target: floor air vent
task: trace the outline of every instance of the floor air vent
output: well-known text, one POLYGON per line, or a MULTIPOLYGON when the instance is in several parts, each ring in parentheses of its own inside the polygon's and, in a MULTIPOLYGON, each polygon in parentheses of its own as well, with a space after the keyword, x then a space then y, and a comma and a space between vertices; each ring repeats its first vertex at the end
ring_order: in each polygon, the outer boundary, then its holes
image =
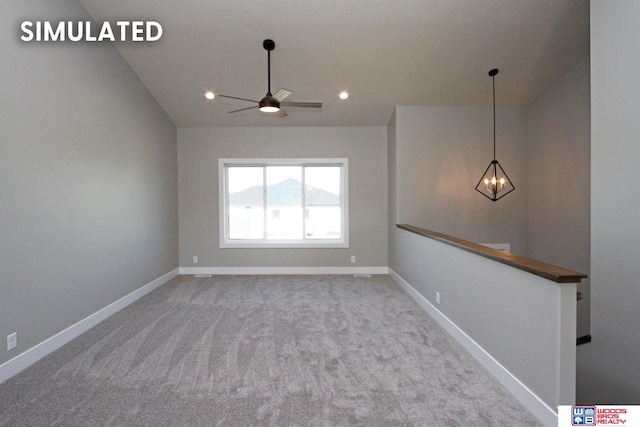
POLYGON ((198 274, 194 275, 194 278, 210 278, 213 276, 210 274, 198 274))

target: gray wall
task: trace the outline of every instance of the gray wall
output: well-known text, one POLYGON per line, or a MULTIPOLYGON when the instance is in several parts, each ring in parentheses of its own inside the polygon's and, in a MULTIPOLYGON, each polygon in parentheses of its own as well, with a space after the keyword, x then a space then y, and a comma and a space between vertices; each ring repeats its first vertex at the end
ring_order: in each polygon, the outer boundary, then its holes
POLYGON ((396 150, 397 146, 396 137, 397 130, 396 119, 396 112, 395 110, 389 121, 387 128, 387 156, 388 160, 387 164, 388 172, 388 217, 390 229, 395 229, 395 224, 398 223, 397 202, 397 157, 396 150))
POLYGON ((0 20, 2 63, 0 67, 0 127, 2 134, 0 145, 0 336, 0 364, 10 359, 131 292, 176 268, 178 263, 176 128, 113 47, 105 43, 26 43, 19 40, 21 20, 87 20, 88 16, 76 0, 3 1, 0 20), (6 335, 18 331, 18 348, 7 353, 4 343, 6 335))
MULTIPOLYGON (((477 194, 473 188, 491 159, 492 125, 491 107, 398 107, 388 123, 389 219, 389 266, 428 300, 435 304, 435 291, 440 292, 442 299, 440 310, 522 380, 548 404, 553 407, 555 396, 553 355, 541 351, 531 337, 537 336, 540 340, 555 336, 551 323, 543 331, 539 319, 532 323, 538 325, 527 333, 530 323, 515 325, 528 315, 543 314, 543 319, 552 320, 556 314, 556 304, 538 301, 543 292, 552 292, 559 285, 542 283, 540 288, 524 289, 524 277, 509 284, 507 288, 511 295, 501 290, 495 294, 490 274, 483 279, 480 271, 473 278, 448 280, 459 273, 462 266, 454 262, 438 275, 433 274, 445 260, 430 267, 435 255, 431 252, 415 259, 422 238, 407 237, 393 224, 408 223, 477 242, 511 243, 513 252, 583 272, 589 273, 589 179, 590 117, 589 60, 585 58, 538 98, 532 105, 525 107, 497 107, 497 157, 515 184, 517 191, 494 203, 477 194), (528 337, 526 343, 519 343, 516 338, 510 339, 507 346, 492 333, 498 327, 515 337, 528 337), (469 280, 477 282, 469 289, 469 280)), ((580 316, 579 334, 589 333, 588 305, 580 316)))
POLYGON ((400 223, 398 220, 398 182, 397 139, 397 106, 388 123, 387 130, 387 155, 388 160, 387 164, 388 170, 388 243, 389 247, 388 260, 388 265, 392 270, 396 269, 404 262, 398 236, 399 234, 396 225, 400 223))
POLYGON ((387 184, 386 127, 247 127, 229 127, 225 128, 178 128, 178 165, 180 244, 180 266, 185 267, 387 267, 387 184), (345 157, 349 159, 349 187, 350 247, 346 249, 219 249, 218 158, 266 158, 345 157), (350 255, 357 256, 357 264, 350 264, 350 255), (192 256, 200 257, 197 266, 192 263, 192 256))
MULTIPOLYGON (((575 284, 559 284, 448 245, 395 227, 390 234, 390 251, 394 252, 397 260, 391 269, 447 317, 433 316, 448 329, 449 321, 456 325, 451 333, 467 347, 469 340, 479 346, 502 366, 497 371, 491 362, 487 366, 516 396, 531 404, 529 392, 523 393, 502 370, 506 369, 548 406, 555 409, 556 404, 572 404, 575 392, 575 284), (434 299, 437 291, 441 297, 439 305, 434 299), (563 351, 567 351, 569 358, 561 361, 563 351), (570 319, 563 319, 565 313, 570 319)), ((487 359, 471 345, 470 350, 481 362, 487 359)), ((528 407, 539 416, 540 406, 536 403, 528 407)))
POLYGON ((638 117, 640 58, 638 51, 640 44, 640 3, 635 0, 620 0, 613 2, 591 1, 591 8, 591 199, 591 261, 592 307, 591 318, 593 342, 578 348, 578 401, 583 402, 630 404, 640 404, 640 372, 638 368, 640 311, 638 305, 640 298, 640 225, 640 170, 637 163, 640 158, 640 121, 638 117))
MULTIPOLYGON (((548 89, 529 107, 498 107, 496 115, 497 158, 516 186, 516 190, 498 202, 492 202, 477 193, 473 188, 492 157, 492 107, 398 107, 388 126, 390 224, 407 223, 480 243, 510 243, 512 252, 589 274, 590 254, 589 248, 590 152, 590 109, 589 58, 584 58, 548 89)), ((578 337, 589 334, 589 279, 578 286, 586 298, 578 303, 578 337)), ((393 269, 396 254, 391 249, 389 264, 393 269)))
MULTIPOLYGON (((541 95, 528 109, 528 196, 527 246, 524 255, 534 259, 582 272, 589 275, 590 271, 590 89, 589 58, 585 57, 541 95)), ((577 303, 578 313, 578 337, 590 334, 589 321, 590 308, 589 279, 585 279, 578 287, 585 297, 577 303)))
POLYGON ((526 180, 527 174, 526 150, 527 146, 526 121, 526 107, 498 107, 496 115, 497 157, 517 189, 496 203, 480 195, 474 188, 493 157, 493 111, 490 107, 396 107, 395 134, 397 182, 397 222, 410 224, 480 243, 510 243, 512 252, 523 254, 526 248, 527 192, 526 180))
MULTIPOLYGON (((474 187, 492 157, 492 107, 397 107, 388 124, 389 218, 389 267, 488 352, 553 409, 557 403, 557 333, 558 307, 555 299, 560 285, 462 251, 398 229, 394 224, 405 222, 478 242, 507 242, 512 244, 512 250, 523 254, 526 250, 528 177, 527 172, 527 107, 498 108, 498 141, 509 140, 513 147, 502 155, 498 144, 498 159, 516 185, 516 191, 495 203, 476 193, 474 187), (441 304, 435 304, 435 292, 441 295, 441 304)), ((570 393, 572 397, 574 379, 572 375, 570 393)))

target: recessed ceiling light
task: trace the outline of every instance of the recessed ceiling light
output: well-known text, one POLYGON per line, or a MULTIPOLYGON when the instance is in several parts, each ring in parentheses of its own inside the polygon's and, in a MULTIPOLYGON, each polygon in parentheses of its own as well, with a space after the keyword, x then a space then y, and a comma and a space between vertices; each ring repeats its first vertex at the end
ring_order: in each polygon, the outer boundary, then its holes
POLYGON ((209 91, 208 90, 205 94, 205 97, 210 100, 213 100, 215 98, 215 94, 213 92, 209 91))
POLYGON ((339 95, 340 99, 344 100, 348 98, 349 96, 349 95, 346 91, 342 91, 339 95))

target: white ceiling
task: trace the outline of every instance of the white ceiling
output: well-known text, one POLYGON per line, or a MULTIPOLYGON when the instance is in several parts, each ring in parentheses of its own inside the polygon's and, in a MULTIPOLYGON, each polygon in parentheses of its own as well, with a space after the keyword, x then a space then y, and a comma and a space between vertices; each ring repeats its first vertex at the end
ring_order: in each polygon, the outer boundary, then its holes
POLYGON ((163 26, 161 41, 143 43, 117 42, 116 47, 177 126, 263 126, 267 125, 328 126, 386 125, 395 106, 436 105, 490 105, 492 100, 490 69, 499 68, 500 72, 496 77, 496 96, 498 105, 525 105, 532 101, 589 51, 589 1, 585 0, 206 0, 173 1, 164 0, 79 0, 97 22, 123 20, 154 20, 163 26), (271 55, 272 93, 283 87, 294 92, 286 101, 323 102, 323 109, 287 108, 288 118, 268 116, 255 110, 233 114, 226 112, 253 105, 247 102, 218 98, 210 102, 202 96, 207 91, 258 100, 267 93, 267 54, 261 44, 268 37, 277 43, 271 55), (343 89, 350 93, 349 100, 341 101, 337 95, 343 89))

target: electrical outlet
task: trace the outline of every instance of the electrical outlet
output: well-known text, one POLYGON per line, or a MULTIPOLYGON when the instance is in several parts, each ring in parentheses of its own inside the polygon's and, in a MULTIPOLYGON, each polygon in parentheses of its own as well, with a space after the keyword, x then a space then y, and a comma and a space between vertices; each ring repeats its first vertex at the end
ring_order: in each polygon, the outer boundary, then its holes
POLYGON ((198 264, 198 256, 193 256, 193 264, 198 264))
POLYGON ((15 332, 7 336, 7 351, 9 351, 17 347, 17 332, 15 332))
POLYGON ((351 263, 356 263, 356 256, 351 256, 351 263))
POLYGON ((436 292, 436 303, 439 304, 440 304, 440 293, 438 292, 436 292))

